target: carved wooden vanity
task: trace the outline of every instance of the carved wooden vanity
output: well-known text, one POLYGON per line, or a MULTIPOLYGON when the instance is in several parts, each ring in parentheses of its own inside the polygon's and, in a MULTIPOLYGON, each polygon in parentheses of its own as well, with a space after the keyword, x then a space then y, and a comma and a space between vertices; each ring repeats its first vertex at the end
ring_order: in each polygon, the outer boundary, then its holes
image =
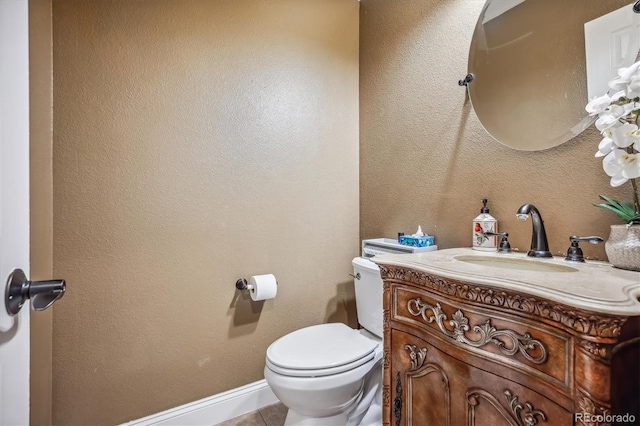
MULTIPOLYGON (((575 266, 579 271, 574 273, 495 270, 486 275, 487 268, 455 261, 456 253, 470 254, 470 249, 451 249, 432 253, 382 256, 373 259, 380 267, 384 285, 384 347, 383 424, 427 426, 460 425, 538 425, 609 424, 622 418, 610 416, 628 414, 640 423, 640 301, 640 273, 617 270, 605 264, 575 266), (565 283, 556 285, 558 278, 565 283)), ((553 259, 560 266, 565 261, 553 259)))

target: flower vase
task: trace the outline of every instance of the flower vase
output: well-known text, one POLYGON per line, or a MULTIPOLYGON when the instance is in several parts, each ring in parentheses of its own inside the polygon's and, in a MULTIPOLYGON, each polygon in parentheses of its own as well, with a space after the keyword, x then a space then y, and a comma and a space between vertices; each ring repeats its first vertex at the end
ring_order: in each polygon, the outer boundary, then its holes
POLYGON ((640 225, 611 225, 611 232, 609 238, 605 244, 605 250, 610 263, 618 268, 635 271, 640 271, 640 225))

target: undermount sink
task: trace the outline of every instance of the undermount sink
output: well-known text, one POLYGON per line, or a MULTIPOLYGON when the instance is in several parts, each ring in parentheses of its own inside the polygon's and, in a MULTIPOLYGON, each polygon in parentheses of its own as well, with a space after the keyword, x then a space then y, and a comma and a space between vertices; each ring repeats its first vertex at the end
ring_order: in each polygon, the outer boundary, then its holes
POLYGON ((466 255, 453 256, 456 260, 476 265, 488 267, 506 269, 526 271, 547 272, 576 272, 579 270, 569 266, 552 263, 549 263, 542 261, 523 259, 504 257, 505 258, 484 256, 466 255))

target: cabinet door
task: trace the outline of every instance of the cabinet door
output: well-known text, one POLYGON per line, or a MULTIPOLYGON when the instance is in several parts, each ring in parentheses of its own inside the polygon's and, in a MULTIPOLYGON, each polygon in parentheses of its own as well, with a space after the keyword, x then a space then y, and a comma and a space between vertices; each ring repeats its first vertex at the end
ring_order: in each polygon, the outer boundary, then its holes
POLYGON ((391 387, 392 406, 390 424, 395 425, 438 426, 450 425, 489 426, 511 425, 518 426, 532 426, 544 422, 557 426, 574 424, 572 414, 554 402, 520 384, 472 366, 456 358, 456 353, 461 350, 452 343, 447 354, 428 342, 411 334, 396 330, 391 330, 391 387))

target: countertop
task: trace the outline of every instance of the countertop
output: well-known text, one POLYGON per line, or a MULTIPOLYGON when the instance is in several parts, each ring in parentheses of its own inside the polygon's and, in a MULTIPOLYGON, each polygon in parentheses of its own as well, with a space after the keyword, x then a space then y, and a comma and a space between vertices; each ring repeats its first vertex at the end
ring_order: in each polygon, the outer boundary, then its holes
POLYGON ((423 253, 378 255, 370 259, 377 264, 403 267, 446 278, 524 293, 578 308, 601 313, 625 316, 640 316, 640 272, 628 271, 615 268, 609 263, 597 261, 575 262, 566 261, 561 257, 544 259, 528 257, 525 253, 504 253, 475 251, 470 248, 456 248, 423 253), (558 271, 535 271, 487 266, 467 262, 460 259, 487 261, 488 265, 493 261, 515 261, 516 265, 533 266, 531 263, 541 262, 558 268, 558 271))

